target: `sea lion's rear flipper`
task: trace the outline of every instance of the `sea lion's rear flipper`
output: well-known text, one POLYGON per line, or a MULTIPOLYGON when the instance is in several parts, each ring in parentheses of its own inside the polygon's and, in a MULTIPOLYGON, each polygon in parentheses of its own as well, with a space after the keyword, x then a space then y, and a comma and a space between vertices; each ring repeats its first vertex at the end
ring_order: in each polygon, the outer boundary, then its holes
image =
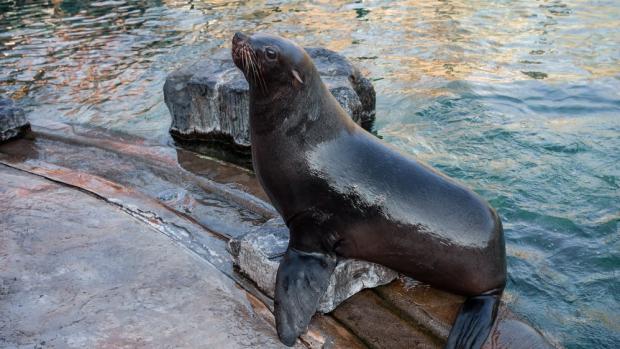
POLYGON ((467 298, 460 309, 451 331, 445 349, 474 349, 481 348, 488 336, 492 328, 496 315, 503 289, 488 292, 484 294, 467 298))
POLYGON ((321 253, 300 251, 289 248, 284 256, 277 273, 275 293, 275 315, 277 331, 282 342, 288 346, 292 346, 299 335, 305 332, 308 325, 318 306, 319 301, 328 287, 331 275, 336 265, 336 257, 321 253))

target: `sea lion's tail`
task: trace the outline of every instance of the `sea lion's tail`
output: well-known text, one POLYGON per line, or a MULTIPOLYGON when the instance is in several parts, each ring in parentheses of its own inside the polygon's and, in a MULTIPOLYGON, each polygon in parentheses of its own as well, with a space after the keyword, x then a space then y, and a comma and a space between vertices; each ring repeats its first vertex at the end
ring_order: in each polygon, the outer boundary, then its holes
POLYGON ((493 326, 503 290, 503 288, 493 290, 480 295, 469 297, 462 305, 460 309, 451 331, 445 349, 476 349, 481 348, 488 336, 493 326))

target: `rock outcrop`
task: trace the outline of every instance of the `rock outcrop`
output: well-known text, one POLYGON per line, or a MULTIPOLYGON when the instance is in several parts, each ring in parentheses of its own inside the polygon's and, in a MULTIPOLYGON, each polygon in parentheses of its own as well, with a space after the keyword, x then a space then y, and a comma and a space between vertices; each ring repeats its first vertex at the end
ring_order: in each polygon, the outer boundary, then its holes
MULTIPOLYGON (((250 139, 249 132, 249 86, 240 70, 234 65, 229 50, 225 49, 217 52, 211 57, 181 68, 173 72, 168 76, 164 85, 164 94, 165 102, 172 116, 170 134, 182 145, 187 145, 197 151, 228 160, 235 156, 249 158, 250 139)), ((375 116, 375 92, 372 83, 354 66, 344 57, 333 51, 322 48, 305 48, 314 61, 324 82, 343 108, 347 111, 354 121, 370 130, 375 116)))
MULTIPOLYGON (((258 288, 273 298, 277 270, 281 259, 288 245, 289 233, 281 219, 272 219, 259 228, 239 238, 231 240, 229 244, 229 249, 233 257, 233 262, 240 272, 255 282, 258 288)), ((328 313, 335 309, 338 305, 361 290, 386 284, 394 280, 398 275, 395 271, 377 264, 351 259, 340 259, 332 275, 328 289, 320 301, 318 311, 322 313, 328 313)))
POLYGON ((30 124, 26 119, 24 111, 13 103, 13 99, 0 98, 0 143, 19 137, 26 133, 30 128, 30 124))

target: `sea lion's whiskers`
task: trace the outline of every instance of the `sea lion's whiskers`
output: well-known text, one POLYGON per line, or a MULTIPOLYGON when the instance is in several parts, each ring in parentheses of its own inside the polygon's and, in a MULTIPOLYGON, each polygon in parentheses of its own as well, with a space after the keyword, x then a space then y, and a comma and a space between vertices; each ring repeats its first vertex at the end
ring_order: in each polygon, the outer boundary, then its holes
POLYGON ((254 59, 251 52, 252 51, 248 52, 249 58, 254 78, 261 90, 264 92, 266 91, 266 87, 261 75, 259 68, 257 66, 255 58, 254 59))
POLYGON ((244 48, 240 49, 240 56, 243 67, 244 73, 247 75, 249 71, 249 64, 246 57, 244 48))
POLYGON ((243 67, 243 71, 247 74, 249 71, 249 63, 248 58, 246 53, 246 49, 243 47, 239 49, 239 53, 243 67))
POLYGON ((254 78, 254 79, 258 81, 258 76, 257 78, 258 73, 256 70, 255 63, 252 57, 251 52, 250 50, 246 50, 245 53, 249 63, 251 70, 252 75, 254 78))
POLYGON ((246 75, 248 75, 252 72, 251 69, 251 59, 248 54, 247 49, 243 48, 241 52, 242 54, 242 59, 244 63, 244 67, 246 75))
POLYGON ((249 75, 250 71, 250 64, 246 53, 245 50, 242 50, 241 55, 244 67, 244 73, 247 75, 249 75))
POLYGON ((261 72, 262 72, 261 65, 260 67, 260 62, 257 62, 256 59, 253 59, 253 66, 256 72, 256 78, 262 91, 265 93, 269 92, 268 91, 266 82, 265 82, 261 72))
POLYGON ((246 74, 248 77, 252 77, 253 80, 257 80, 256 78, 256 74, 253 62, 249 52, 249 50, 245 49, 243 51, 243 56, 245 60, 247 63, 246 74))
POLYGON ((248 63, 248 67, 246 73, 246 74, 250 75, 255 79, 253 80, 258 80, 257 78, 257 74, 255 66, 249 50, 248 49, 244 49, 243 53, 244 57, 248 63))
POLYGON ((252 62, 255 68, 257 75, 257 79, 261 88, 266 95, 268 91, 268 88, 263 76, 262 75, 262 64, 260 60, 256 58, 256 54, 253 50, 249 53, 251 54, 252 62))

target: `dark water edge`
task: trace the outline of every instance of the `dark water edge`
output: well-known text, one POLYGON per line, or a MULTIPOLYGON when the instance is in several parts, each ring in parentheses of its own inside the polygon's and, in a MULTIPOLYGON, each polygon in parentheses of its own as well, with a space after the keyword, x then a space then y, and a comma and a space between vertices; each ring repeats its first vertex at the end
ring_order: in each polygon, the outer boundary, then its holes
POLYGON ((27 109, 35 126, 52 121, 91 126, 137 135, 162 144, 172 144, 167 131, 170 121, 161 90, 167 72, 227 45, 236 30, 277 32, 308 46, 322 45, 343 53, 357 63, 374 81, 377 92, 377 131, 384 139, 473 187, 496 207, 505 223, 510 279, 506 297, 513 308, 567 348, 615 347, 620 341, 620 200, 620 6, 614 1, 531 1, 522 3, 481 1, 474 4, 452 1, 318 3, 282 2, 263 3, 166 1, 0 1, 0 94, 12 97, 27 109))

